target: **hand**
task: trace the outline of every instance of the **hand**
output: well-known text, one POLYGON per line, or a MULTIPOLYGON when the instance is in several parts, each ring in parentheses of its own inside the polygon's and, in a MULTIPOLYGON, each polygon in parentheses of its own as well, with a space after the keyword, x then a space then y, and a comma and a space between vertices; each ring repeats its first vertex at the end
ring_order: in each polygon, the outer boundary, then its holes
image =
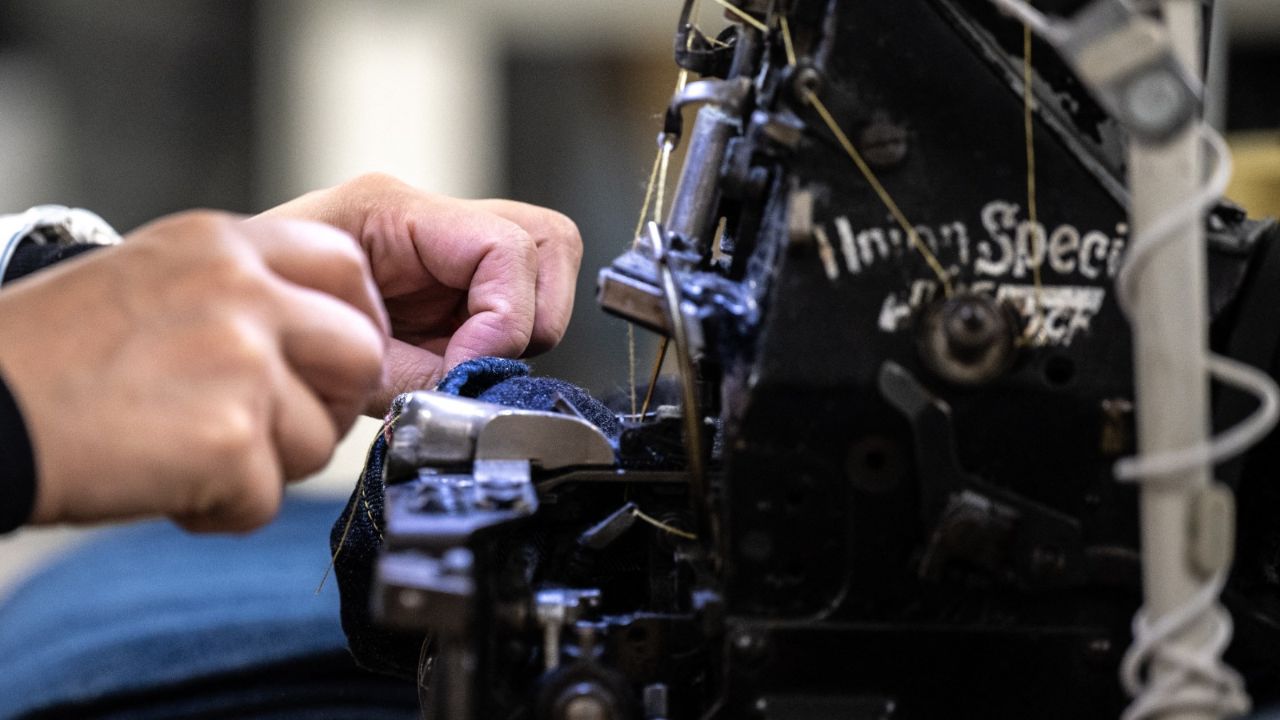
POLYGON ((122 246, 94 252, 13 284, 0 293, 0 369, 21 406, 35 450, 38 482, 33 522, 94 521, 163 514, 194 530, 248 530, 267 522, 278 510, 284 480, 301 478, 322 467, 381 379, 387 324, 364 257, 347 234, 318 223, 195 212, 168 217, 135 231, 122 246))
POLYGON ((390 318, 392 335, 387 354, 387 382, 367 407, 368 414, 381 417, 396 393, 433 387, 453 365, 475 357, 489 355, 512 357, 533 355, 553 348, 563 336, 572 311, 577 274, 582 256, 582 241, 576 226, 560 213, 520 203, 500 200, 458 200, 424 193, 386 176, 369 175, 331 189, 315 192, 268 211, 266 215, 307 219, 328 223, 353 235, 367 256, 390 318))

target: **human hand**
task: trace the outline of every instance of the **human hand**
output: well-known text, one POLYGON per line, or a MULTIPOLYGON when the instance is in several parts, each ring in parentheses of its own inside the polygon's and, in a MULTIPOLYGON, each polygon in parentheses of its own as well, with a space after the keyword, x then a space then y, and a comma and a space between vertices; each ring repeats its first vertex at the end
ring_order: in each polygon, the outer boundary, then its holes
POLYGON ((192 530, 248 530, 267 522, 278 509, 284 480, 302 478, 323 466, 373 390, 381 386, 387 322, 364 256, 347 235, 323 224, 272 218, 241 219, 221 213, 193 212, 165 218, 137 230, 120 246, 91 253, 6 287, 0 298, 0 369, 21 407, 35 451, 38 481, 33 523, 78 522, 165 514, 192 530))
POLYGON ((368 414, 382 416, 393 397, 403 391, 433 387, 455 364, 482 355, 514 357, 538 354, 555 346, 563 336, 572 311, 576 279, 582 255, 582 241, 575 224, 558 212, 504 200, 461 200, 428 194, 386 176, 368 175, 331 189, 314 192, 268 211, 265 215, 306 219, 328 223, 353 235, 367 256, 375 282, 388 310, 392 336, 388 348, 386 382, 367 407, 368 414))

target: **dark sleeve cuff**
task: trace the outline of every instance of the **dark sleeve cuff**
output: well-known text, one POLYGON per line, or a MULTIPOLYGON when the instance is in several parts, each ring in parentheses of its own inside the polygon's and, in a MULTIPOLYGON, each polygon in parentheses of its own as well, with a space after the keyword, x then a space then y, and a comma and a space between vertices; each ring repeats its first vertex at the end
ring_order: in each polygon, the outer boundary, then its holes
POLYGON ((16 402, 4 382, 0 379, 0 533, 6 533, 19 527, 28 521, 33 510, 35 495, 35 470, 33 453, 26 427, 16 402))
POLYGON ((32 242, 27 242, 17 247, 1 282, 8 283, 48 266, 88 251, 94 250, 105 246, 94 244, 81 244, 59 245, 52 244, 38 245, 32 242))

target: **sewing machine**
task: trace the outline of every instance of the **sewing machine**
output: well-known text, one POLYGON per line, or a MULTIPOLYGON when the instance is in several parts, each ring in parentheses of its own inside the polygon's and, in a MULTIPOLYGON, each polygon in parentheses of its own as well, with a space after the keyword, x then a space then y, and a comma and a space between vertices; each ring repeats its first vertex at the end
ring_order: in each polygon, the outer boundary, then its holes
MULTIPOLYGON (((1280 618, 1275 440, 1217 467, 1220 484, 1206 483, 1208 458, 1155 437, 1160 395, 1194 394, 1208 359, 1180 386, 1152 358, 1149 312, 1182 317, 1193 359, 1205 331, 1217 351, 1270 372, 1277 345, 1278 230, 1226 203, 1162 229, 1156 193, 1128 173, 1179 151, 1199 155, 1200 61, 1179 62, 1176 1, 1161 19, 1116 0, 1043 2, 1031 16, 1017 3, 970 0, 736 0, 727 32, 710 38, 694 27, 686 0, 675 37, 675 61, 690 74, 673 96, 658 143, 664 156, 683 142, 688 152, 668 210, 644 225, 629 250, 599 274, 602 309, 666 338, 680 377, 678 405, 633 399, 616 440, 574 412, 523 411, 425 391, 411 395, 388 432, 385 467, 385 538, 371 601, 380 623, 419 641, 424 718, 586 720, 1004 717, 1117 718, 1135 693, 1128 717, 1214 717, 1241 711, 1244 686, 1259 703, 1275 698, 1280 618), (1117 289, 1144 231, 1153 249, 1182 228, 1186 303, 1152 309, 1173 261, 1151 259, 1152 271, 1117 289), (1149 491, 1178 499, 1184 529, 1170 534, 1136 483, 1117 482, 1116 463, 1134 455, 1133 480, 1202 478, 1149 491), (1189 580, 1162 595, 1152 538, 1167 538, 1189 580), (1227 667, 1219 595, 1236 622, 1227 667), (1143 604, 1147 597, 1135 649, 1131 620, 1143 604), (1169 630, 1158 623, 1185 610, 1184 624, 1169 630), (1132 326, 1116 294, 1131 291, 1132 326), (1235 526, 1228 487, 1243 499, 1235 526)), ((1203 394, 1217 429, 1257 419, 1254 401, 1235 391, 1203 394)), ((1165 201, 1195 205, 1171 189, 1165 201)))

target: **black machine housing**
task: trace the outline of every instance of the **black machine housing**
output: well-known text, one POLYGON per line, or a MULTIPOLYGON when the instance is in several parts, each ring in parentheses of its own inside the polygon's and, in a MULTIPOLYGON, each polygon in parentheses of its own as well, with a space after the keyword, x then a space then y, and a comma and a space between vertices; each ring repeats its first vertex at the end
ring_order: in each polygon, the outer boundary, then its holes
MULTIPOLYGON (((1037 223, 1028 217, 1021 28, 984 0, 738 0, 735 5, 771 29, 736 22, 714 42, 683 22, 676 39, 677 62, 709 83, 695 124, 673 106, 664 137, 689 143, 689 160, 657 249, 642 241, 601 273, 601 303, 611 312, 665 335, 684 325, 695 402, 623 417, 612 460, 547 467, 548 455, 507 451, 518 467, 420 453, 422 435, 440 431, 427 410, 408 408, 395 426, 386 468, 388 528, 375 604, 386 624, 426 636, 421 673, 425 717, 452 720, 781 718, 1116 717, 1124 705, 1116 673, 1140 599, 1136 491, 1114 481, 1113 462, 1134 450, 1130 332, 1111 290, 1128 241, 1123 135, 1047 45, 1034 44, 1037 223), (947 289, 809 101, 820 97, 948 275, 947 289), (678 289, 678 318, 668 311, 666 271, 678 289), (785 16, 796 63, 778 30, 785 16)), ((1238 560, 1226 597, 1239 629, 1230 655, 1259 702, 1275 697, 1280 620, 1276 492, 1263 482, 1276 468, 1273 439, 1219 473, 1242 496, 1238 560)), ((1270 370, 1276 359, 1275 286, 1280 283, 1276 228, 1223 204, 1208 219, 1214 343, 1219 350, 1270 370)), ((1216 422, 1226 424, 1250 409, 1227 395, 1215 399, 1216 422)), ((1044 0, 1039 8, 1067 16, 1083 2, 1044 0)))

